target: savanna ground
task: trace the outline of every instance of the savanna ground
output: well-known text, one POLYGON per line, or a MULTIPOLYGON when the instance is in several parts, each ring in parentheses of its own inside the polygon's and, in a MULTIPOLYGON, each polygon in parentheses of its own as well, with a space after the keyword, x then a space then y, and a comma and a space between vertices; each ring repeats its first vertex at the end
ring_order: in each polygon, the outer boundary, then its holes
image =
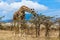
POLYGON ((45 37, 44 34, 45 36, 45 31, 44 30, 40 31, 40 36, 38 37, 34 37, 37 36, 33 33, 35 32, 31 32, 30 30, 29 34, 30 32, 33 34, 31 35, 27 34, 23 33, 23 32, 15 35, 13 31, 4 30, 0 30, 0 40, 59 40, 58 35, 58 31, 51 30, 49 36, 51 37, 45 37))

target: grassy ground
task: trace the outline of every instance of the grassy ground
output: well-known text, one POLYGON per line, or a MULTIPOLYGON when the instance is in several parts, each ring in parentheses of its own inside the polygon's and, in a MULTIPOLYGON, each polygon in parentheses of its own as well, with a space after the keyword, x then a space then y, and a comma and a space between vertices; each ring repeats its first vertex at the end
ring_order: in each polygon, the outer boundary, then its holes
POLYGON ((20 33, 15 35, 13 31, 8 31, 0 30, 0 40, 58 40, 60 39, 56 36, 58 36, 58 32, 56 30, 55 32, 51 31, 50 34, 50 38, 44 36, 45 32, 44 31, 40 32, 42 34, 40 36, 42 37, 37 37, 36 39, 35 35, 31 35, 23 34, 20 33))

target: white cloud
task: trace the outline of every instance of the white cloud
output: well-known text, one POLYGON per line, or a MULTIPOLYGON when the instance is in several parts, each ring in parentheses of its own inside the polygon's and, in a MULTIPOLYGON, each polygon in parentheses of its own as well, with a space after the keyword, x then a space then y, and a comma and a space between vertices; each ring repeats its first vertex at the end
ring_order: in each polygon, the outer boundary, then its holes
MULTIPOLYGON (((33 8, 37 11, 44 11, 48 9, 48 7, 44 5, 40 4, 36 2, 31 1, 27 0, 29 1, 26 0, 24 1, 18 2, 14 2, 9 4, 6 2, 0 2, 0 13, 2 10, 2 14, 4 14, 5 13, 8 17, 11 13, 11 15, 23 5, 24 5, 30 8, 33 8), (8 14, 9 15, 6 14, 7 12, 8 14)), ((0 14, 1 16, 1 12, 0 14)))
POLYGON ((30 8, 34 8, 36 10, 43 11, 48 9, 49 8, 44 5, 36 3, 38 2, 26 1, 27 0, 20 2, 16 2, 9 4, 5 2, 1 2, 0 5, 0 11, 2 9, 6 11, 12 11, 12 10, 20 8, 22 5, 28 6, 30 8))

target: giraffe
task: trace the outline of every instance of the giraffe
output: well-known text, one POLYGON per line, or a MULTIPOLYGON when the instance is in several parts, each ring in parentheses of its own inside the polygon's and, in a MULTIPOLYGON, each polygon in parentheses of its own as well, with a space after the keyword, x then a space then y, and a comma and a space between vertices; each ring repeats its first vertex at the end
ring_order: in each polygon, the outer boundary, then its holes
MULTIPOLYGON (((19 10, 14 13, 13 18, 13 19, 16 24, 16 21, 20 21, 20 22, 25 19, 25 12, 29 12, 29 13, 33 14, 33 16, 37 17, 38 16, 34 10, 35 9, 31 9, 28 7, 23 5, 23 7, 22 5, 20 9, 19 7, 19 10)), ((14 27, 15 30, 18 34, 19 32, 19 27, 14 27)), ((20 23, 21 27, 22 27, 23 24, 20 23)))
POLYGON ((21 6, 21 7, 18 11, 14 13, 13 20, 23 20, 25 16, 25 12, 27 12, 31 13, 35 16, 37 16, 35 11, 33 10, 35 9, 31 9, 25 6, 21 6))

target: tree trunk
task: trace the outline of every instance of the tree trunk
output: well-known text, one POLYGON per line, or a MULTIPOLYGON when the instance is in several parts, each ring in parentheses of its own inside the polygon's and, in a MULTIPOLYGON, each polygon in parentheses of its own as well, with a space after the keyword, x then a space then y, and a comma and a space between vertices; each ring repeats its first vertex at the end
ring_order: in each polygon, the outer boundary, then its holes
POLYGON ((36 27, 36 37, 40 36, 40 25, 39 23, 36 27))
POLYGON ((38 37, 38 36, 37 33, 38 35, 38 30, 36 25, 36 37, 38 37))
POLYGON ((38 26, 38 36, 40 36, 40 23, 38 26))
POLYGON ((47 24, 46 29, 46 31, 45 36, 48 37, 49 35, 49 26, 47 24))

